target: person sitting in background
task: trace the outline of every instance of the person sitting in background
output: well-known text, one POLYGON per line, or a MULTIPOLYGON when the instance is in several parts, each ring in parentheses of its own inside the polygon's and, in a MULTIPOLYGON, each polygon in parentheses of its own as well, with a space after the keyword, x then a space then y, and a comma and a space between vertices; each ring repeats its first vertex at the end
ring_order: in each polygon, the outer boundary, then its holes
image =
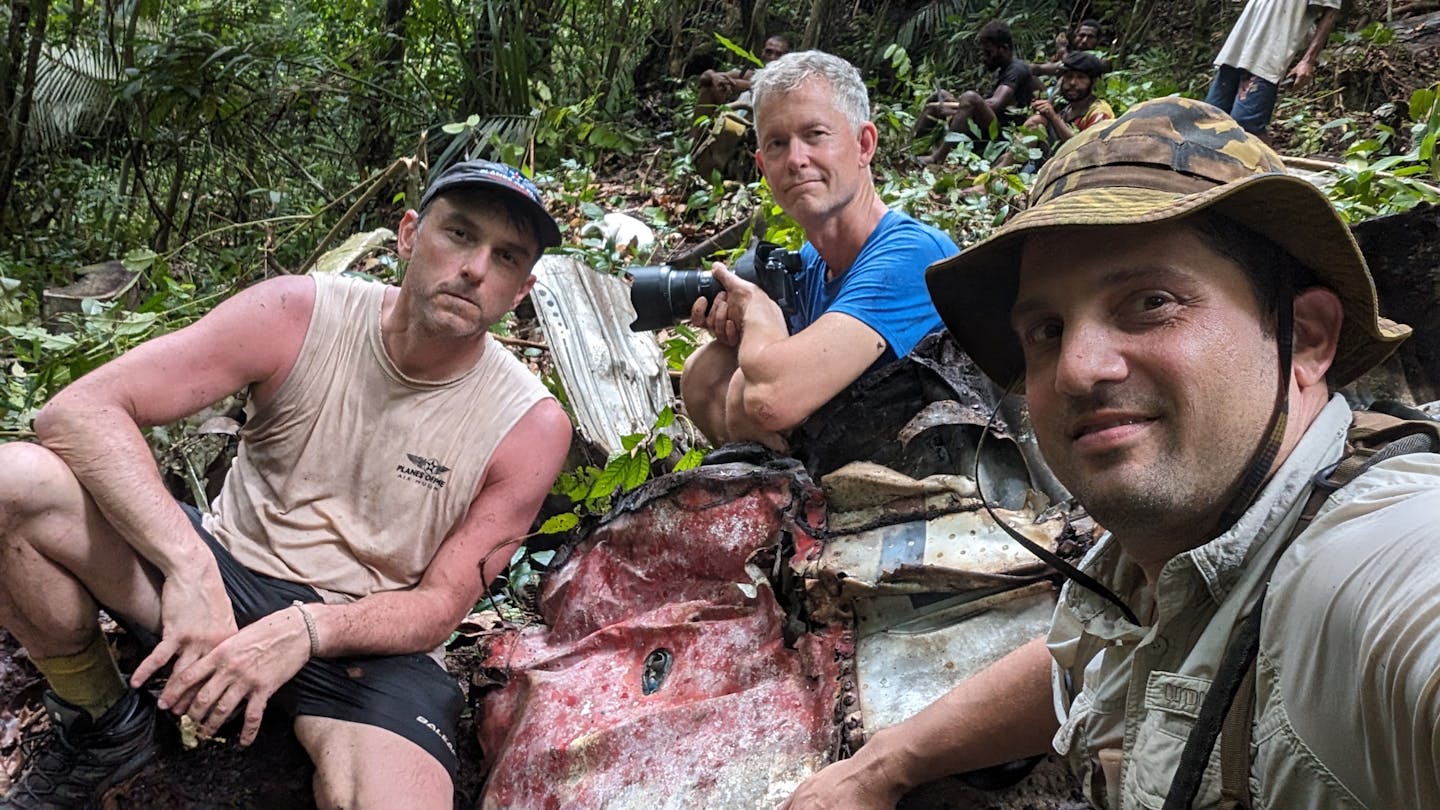
POLYGON ((1095 85, 1108 69, 1106 63, 1096 55, 1086 52, 1076 51, 1068 54, 1062 59, 1063 69, 1060 73, 1059 90, 1064 101, 1058 108, 1050 99, 1038 98, 1031 104, 1036 114, 1026 121, 1027 126, 1044 126, 1048 134, 1048 146, 1052 149, 1080 132, 1102 121, 1113 119, 1115 115, 1111 105, 1095 96, 1095 85))
MULTIPOLYGON (((994 70, 995 82, 988 98, 975 91, 967 91, 956 97, 940 89, 928 99, 912 134, 912 141, 931 133, 942 125, 948 125, 948 132, 971 134, 980 144, 998 138, 1001 127, 1022 122, 1024 117, 1010 110, 1028 107, 1033 96, 1029 66, 1024 60, 1016 58, 1011 28, 1004 21, 994 20, 982 27, 977 37, 986 68, 994 70)), ((942 163, 955 143, 947 136, 940 139, 930 154, 919 158, 922 165, 942 163)))
POLYGON ((1059 76, 1064 70, 1064 60, 1067 55, 1089 52, 1098 46, 1101 34, 1101 24, 1097 19, 1087 18, 1080 23, 1072 36, 1067 38, 1064 32, 1057 35, 1056 40, 1057 49, 1051 60, 1043 63, 1034 63, 1029 66, 1033 76, 1059 76))
MULTIPOLYGON (((691 133, 692 140, 698 139, 704 130, 704 120, 713 120, 721 105, 739 103, 748 106, 750 85, 756 68, 738 69, 726 71, 706 70, 700 75, 691 133)), ((789 52, 791 47, 789 40, 783 35, 773 35, 766 40, 760 54, 761 61, 766 65, 789 52)))
MULTIPOLYGON (((745 182, 753 178, 753 163, 747 155, 753 146, 751 134, 751 84, 755 71, 751 69, 742 72, 738 69, 726 72, 707 70, 701 77, 691 136, 693 144, 691 152, 692 164, 697 174, 707 179, 717 172, 723 178, 745 182)), ((761 60, 767 64, 789 52, 790 44, 786 37, 777 35, 769 38, 761 52, 761 60)))

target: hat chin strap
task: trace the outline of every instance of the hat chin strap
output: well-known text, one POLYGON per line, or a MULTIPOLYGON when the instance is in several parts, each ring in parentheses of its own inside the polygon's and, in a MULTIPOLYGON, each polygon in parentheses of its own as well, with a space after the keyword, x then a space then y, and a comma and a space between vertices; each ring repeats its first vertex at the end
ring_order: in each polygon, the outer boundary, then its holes
POLYGON ((1211 534, 1212 539, 1229 530, 1250 506, 1268 480, 1270 469, 1282 445, 1288 422, 1289 391, 1293 359, 1293 307, 1294 291, 1288 283, 1281 291, 1277 317, 1277 340, 1279 375, 1274 407, 1264 437, 1254 452, 1246 469, 1232 486, 1233 494, 1211 534))
MULTIPOLYGON (((1293 360, 1293 289, 1287 284, 1281 293, 1277 316, 1277 340, 1279 375, 1274 407, 1264 437, 1253 453, 1245 470, 1231 487, 1233 492, 1211 536, 1216 537, 1230 529, 1250 506, 1263 487, 1283 441, 1288 421, 1288 392, 1293 360)), ((1136 615, 1120 597, 1104 585, 1049 550, 1025 537, 997 515, 984 493, 980 472, 981 449, 992 429, 1001 406, 998 400, 977 442, 973 477, 980 500, 989 517, 1008 535, 1068 579, 1100 596, 1120 610, 1125 619, 1137 626, 1141 624, 1136 615)), ((1021 380, 1017 379, 1006 389, 1006 395, 1013 392, 1021 380)))

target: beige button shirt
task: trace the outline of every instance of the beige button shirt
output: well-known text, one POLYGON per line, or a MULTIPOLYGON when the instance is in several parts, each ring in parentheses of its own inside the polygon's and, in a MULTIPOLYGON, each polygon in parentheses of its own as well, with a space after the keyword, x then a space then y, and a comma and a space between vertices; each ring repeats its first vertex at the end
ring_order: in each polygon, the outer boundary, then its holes
MULTIPOLYGON (((1258 808, 1440 808, 1440 562, 1440 455, 1412 454, 1381 462, 1329 499, 1317 520, 1293 544, 1275 569, 1265 608, 1257 673, 1250 788, 1258 808)), ((1090 802, 1106 808, 1161 808, 1187 737, 1234 628, 1248 612, 1268 561, 1295 523, 1315 472, 1340 458, 1351 414, 1339 396, 1331 400, 1251 508, 1228 532, 1167 562, 1152 593, 1140 571, 1108 535, 1089 554, 1081 567, 1113 590, 1148 622, 1133 626, 1105 601, 1072 583, 1063 589, 1048 643, 1056 662, 1055 693, 1061 725, 1054 744, 1080 775, 1090 802)), ((1214 807, 1220 798, 1219 748, 1217 744, 1194 806, 1214 807)))

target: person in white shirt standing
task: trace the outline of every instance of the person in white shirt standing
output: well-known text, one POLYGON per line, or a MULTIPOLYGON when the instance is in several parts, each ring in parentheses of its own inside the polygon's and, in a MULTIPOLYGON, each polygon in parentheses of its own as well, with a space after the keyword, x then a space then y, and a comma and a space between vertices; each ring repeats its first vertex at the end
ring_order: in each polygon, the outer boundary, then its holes
POLYGON ((1205 101, 1227 112, 1246 130, 1262 136, 1271 120, 1279 84, 1291 84, 1296 89, 1303 88, 1312 79, 1317 59, 1335 26, 1341 0, 1249 0, 1214 62, 1218 69, 1205 101), (1292 66, 1291 61, 1304 46, 1303 54, 1292 66))

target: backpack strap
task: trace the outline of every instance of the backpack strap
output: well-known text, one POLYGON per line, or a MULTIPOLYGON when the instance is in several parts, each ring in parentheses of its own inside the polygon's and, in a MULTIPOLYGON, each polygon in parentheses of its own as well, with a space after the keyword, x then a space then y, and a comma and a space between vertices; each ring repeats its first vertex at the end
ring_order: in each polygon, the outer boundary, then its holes
POLYGON ((1426 419, 1407 420, 1381 413, 1354 411, 1343 458, 1314 475, 1311 492, 1294 527, 1270 558, 1254 607, 1233 635, 1185 745, 1163 807, 1167 810, 1191 808, 1216 740, 1223 735, 1221 754, 1222 808, 1250 808, 1249 771, 1254 709, 1254 662, 1257 656, 1263 603, 1274 568, 1294 539, 1309 526, 1329 496, 1378 462, 1411 452, 1440 452, 1440 422, 1426 419))
POLYGON ((1221 761, 1221 810, 1249 810, 1251 803, 1249 784, 1250 760, 1250 748, 1253 735, 1252 719, 1255 701, 1254 687, 1256 676, 1256 666, 1248 666, 1222 726, 1220 739, 1221 761))

